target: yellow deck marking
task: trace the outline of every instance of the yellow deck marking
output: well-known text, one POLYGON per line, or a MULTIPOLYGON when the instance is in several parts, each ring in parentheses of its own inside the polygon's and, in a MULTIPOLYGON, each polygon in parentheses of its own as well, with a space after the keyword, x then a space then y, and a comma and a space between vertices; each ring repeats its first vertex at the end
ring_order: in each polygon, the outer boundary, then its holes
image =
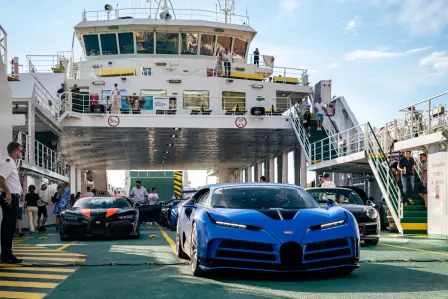
POLYGON ((28 271, 47 272, 66 273, 72 273, 76 271, 76 269, 56 268, 36 267, 24 267, 18 266, 20 267, 6 267, 1 269, 1 270, 14 271, 28 271))
POLYGON ((62 257, 60 258, 44 257, 25 256, 17 255, 17 259, 18 258, 26 260, 33 260, 46 261, 69 262, 85 262, 86 259, 80 258, 70 258, 62 257))
POLYGON ((0 279, 0 286, 19 287, 39 288, 54 289, 59 283, 36 282, 32 282, 12 281, 1 281, 0 279))
POLYGON ((78 242, 76 241, 74 241, 70 243, 62 246, 56 249, 59 251, 61 251, 78 242))
POLYGON ((380 244, 383 246, 391 247, 395 248, 404 249, 415 251, 426 253, 436 254, 437 255, 448 256, 448 254, 440 252, 430 251, 420 249, 409 247, 399 246, 387 244, 380 244))
POLYGON ((2 264, 4 263, 0 264, 0 267, 20 267, 20 265, 18 264, 2 264))
POLYGON ((47 294, 43 293, 23 292, 3 291, 0 291, 0 298, 4 298, 23 299, 40 299, 44 298, 47 294))
POLYGON ((176 253, 176 245, 172 238, 163 230, 161 226, 157 225, 159 228, 159 229, 166 240, 169 244, 173 252, 176 253))
POLYGON ((29 248, 24 248, 26 249, 16 249, 12 251, 17 252, 21 252, 19 253, 26 252, 31 252, 40 253, 44 252, 53 253, 57 253, 61 251, 59 251, 50 249, 46 249, 34 248, 33 249, 29 248))
POLYGON ((85 255, 75 253, 63 252, 58 251, 56 252, 50 252, 44 253, 38 252, 21 252, 13 251, 18 254, 16 255, 27 256, 44 256, 55 257, 59 256, 76 257, 85 257, 85 255))
POLYGON ((65 275, 50 274, 32 273, 23 273, 5 272, 0 272, 0 277, 5 277, 24 278, 30 278, 49 279, 60 279, 62 280, 67 278, 69 276, 65 275))

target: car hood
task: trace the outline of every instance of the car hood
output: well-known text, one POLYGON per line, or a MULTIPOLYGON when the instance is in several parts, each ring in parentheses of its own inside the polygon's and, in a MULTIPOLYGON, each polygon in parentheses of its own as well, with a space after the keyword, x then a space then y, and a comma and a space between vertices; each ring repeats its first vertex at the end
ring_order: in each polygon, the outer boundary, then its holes
POLYGON ((311 226, 323 224, 346 219, 347 215, 345 210, 339 207, 332 207, 328 208, 296 209, 280 209, 260 210, 238 209, 229 209, 221 208, 209 209, 208 212, 213 220, 244 225, 258 227, 267 231, 281 241, 287 241, 288 237, 285 235, 285 231, 292 231, 295 237, 302 238, 311 226))
POLYGON ((71 209, 66 211, 65 214, 68 215, 74 215, 72 214, 83 215, 84 217, 91 218, 108 218, 113 216, 119 213, 130 211, 134 211, 133 210, 132 208, 121 209, 117 208, 108 208, 106 209, 71 209))

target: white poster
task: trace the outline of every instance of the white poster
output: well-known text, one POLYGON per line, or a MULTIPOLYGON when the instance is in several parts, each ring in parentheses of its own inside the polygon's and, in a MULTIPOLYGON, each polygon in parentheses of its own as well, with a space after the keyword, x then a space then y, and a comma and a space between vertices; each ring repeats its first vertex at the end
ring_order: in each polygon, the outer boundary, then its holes
POLYGON ((441 238, 445 238, 448 234, 448 219, 447 180, 447 156, 448 156, 447 152, 441 152, 437 151, 428 155, 428 223, 428 233, 430 237, 441 238))
POLYGON ((154 97, 154 101, 153 104, 154 110, 168 110, 170 109, 169 104, 169 97, 154 97))

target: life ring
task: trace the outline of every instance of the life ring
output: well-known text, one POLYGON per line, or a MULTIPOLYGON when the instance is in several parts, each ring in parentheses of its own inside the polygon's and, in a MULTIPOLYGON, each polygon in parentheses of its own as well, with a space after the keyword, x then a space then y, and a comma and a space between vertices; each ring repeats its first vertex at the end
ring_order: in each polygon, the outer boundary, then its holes
POLYGON ((271 63, 274 63, 275 59, 273 56, 271 59, 271 63))

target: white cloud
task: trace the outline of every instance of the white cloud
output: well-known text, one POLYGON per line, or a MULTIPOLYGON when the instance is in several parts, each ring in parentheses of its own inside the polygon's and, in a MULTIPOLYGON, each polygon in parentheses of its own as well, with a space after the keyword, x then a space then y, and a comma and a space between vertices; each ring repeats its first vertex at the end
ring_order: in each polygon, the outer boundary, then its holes
POLYGON ((355 17, 348 21, 345 26, 344 31, 346 33, 356 34, 357 30, 362 24, 362 20, 359 16, 355 16, 355 17))
POLYGON ((448 72, 448 52, 440 51, 442 52, 434 52, 431 54, 423 58, 419 61, 419 65, 420 67, 431 66, 436 72, 436 74, 440 75, 445 73, 448 72))
POLYGON ((330 69, 332 69, 340 67, 342 64, 338 62, 334 62, 336 63, 331 63, 330 66, 329 64, 327 68, 330 69))
POLYGON ((428 50, 431 48, 426 47, 428 48, 418 48, 400 52, 396 52, 376 50, 358 50, 350 52, 345 55, 345 60, 348 61, 361 60, 370 61, 383 58, 389 58, 400 57, 414 54, 428 50))
POLYGON ((300 4, 301 0, 280 0, 279 4, 282 9, 288 11, 292 11, 296 9, 300 4))

